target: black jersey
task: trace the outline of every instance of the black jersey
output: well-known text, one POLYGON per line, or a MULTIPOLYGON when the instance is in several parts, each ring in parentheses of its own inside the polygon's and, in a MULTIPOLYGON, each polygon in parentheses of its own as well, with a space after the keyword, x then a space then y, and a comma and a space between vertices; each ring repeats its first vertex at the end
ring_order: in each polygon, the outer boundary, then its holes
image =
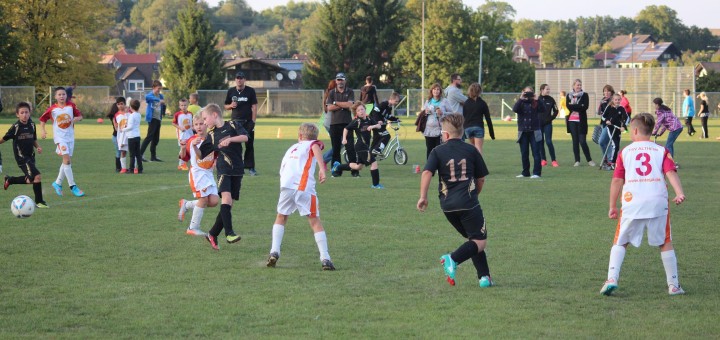
POLYGON ((377 122, 385 122, 386 124, 381 125, 380 131, 386 131, 386 125, 388 121, 397 121, 398 118, 392 115, 392 111, 393 107, 389 105, 389 101, 382 101, 379 105, 374 107, 369 117, 377 122))
POLYGON ((35 161, 35 150, 34 146, 37 139, 36 127, 33 121, 30 119, 27 123, 23 123, 18 120, 17 122, 12 125, 3 138, 3 140, 7 141, 11 139, 13 140, 13 149, 16 162, 20 165, 35 161))
POLYGON ((222 175, 241 176, 244 174, 243 150, 242 143, 231 143, 227 146, 221 148, 217 145, 224 139, 240 135, 248 135, 247 131, 243 128, 241 124, 237 124, 232 121, 226 121, 222 127, 215 127, 208 131, 208 137, 200 144, 199 148, 202 159, 214 151, 218 154, 216 166, 218 176, 222 175))
POLYGON ((255 89, 249 86, 244 86, 243 90, 238 90, 237 87, 228 88, 224 104, 229 105, 233 102, 237 102, 236 108, 232 109, 231 120, 252 120, 252 106, 258 104, 255 89))
POLYGON ((473 145, 465 143, 458 139, 452 139, 438 146, 431 151, 424 170, 438 173, 439 185, 439 197, 442 210, 447 212, 471 209, 479 205, 476 179, 487 176, 489 172, 481 155, 473 145))
POLYGON ((378 123, 373 120, 367 117, 364 119, 356 118, 349 123, 345 128, 350 131, 355 133, 355 136, 357 136, 358 142, 361 142, 368 146, 370 145, 371 136, 371 132, 367 130, 367 126, 375 125, 378 123))

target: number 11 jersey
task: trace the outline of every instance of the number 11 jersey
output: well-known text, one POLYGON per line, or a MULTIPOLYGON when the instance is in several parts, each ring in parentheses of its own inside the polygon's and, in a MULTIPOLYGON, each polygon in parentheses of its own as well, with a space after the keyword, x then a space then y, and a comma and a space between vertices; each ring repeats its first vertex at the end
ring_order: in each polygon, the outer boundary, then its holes
POLYGON ((439 179, 439 197, 442 210, 448 212, 472 209, 479 205, 478 196, 478 190, 476 186, 476 179, 487 176, 489 172, 481 155, 475 147, 458 139, 450 139, 445 143, 438 146, 431 151, 424 169, 437 174, 439 179))

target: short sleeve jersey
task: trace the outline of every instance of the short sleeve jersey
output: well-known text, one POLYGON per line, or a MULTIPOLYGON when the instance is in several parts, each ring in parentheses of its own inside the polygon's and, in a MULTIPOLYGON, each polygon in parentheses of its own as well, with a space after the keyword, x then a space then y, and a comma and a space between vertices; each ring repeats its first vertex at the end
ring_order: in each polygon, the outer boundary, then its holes
POLYGON ((188 143, 185 145, 186 151, 189 156, 190 167, 189 172, 189 179, 194 191, 195 190, 201 190, 206 188, 214 183, 213 174, 213 166, 215 162, 216 153, 212 152, 208 154, 204 157, 200 157, 200 155, 196 154, 192 142, 196 138, 202 138, 197 135, 194 135, 188 138, 188 143))
POLYGON ((237 107, 232 110, 231 119, 234 120, 252 120, 252 106, 258 103, 255 90, 249 86, 245 86, 242 90, 238 90, 237 87, 229 88, 226 95, 225 105, 229 105, 233 102, 237 102, 237 107))
POLYGON ((371 132, 367 130, 367 127, 378 123, 373 120, 367 117, 364 119, 356 118, 349 123, 345 128, 346 129, 355 133, 355 136, 357 136, 359 141, 362 141, 366 145, 370 145, 371 136, 371 132))
POLYGON ((668 150, 662 146, 649 141, 631 143, 621 151, 613 176, 624 180, 621 197, 623 218, 639 219, 659 217, 668 214, 668 195, 667 186, 663 175, 670 171, 675 171, 675 164, 668 150))
POLYGON ((424 170, 438 173, 439 184, 438 189, 441 208, 446 212, 468 210, 479 205, 478 192, 476 185, 476 179, 487 176, 489 172, 481 155, 474 146, 463 142, 459 139, 451 139, 433 149, 428 158, 424 170))
POLYGON ((31 120, 24 124, 18 120, 17 122, 12 125, 2 139, 6 141, 13 139, 13 148, 15 159, 19 166, 30 162, 34 162, 35 156, 34 149, 35 141, 37 140, 37 136, 35 123, 31 120))
POLYGON ((127 131, 122 131, 127 127, 129 122, 128 119, 129 115, 125 112, 119 112, 115 114, 114 118, 117 125, 117 140, 119 145, 127 145, 128 135, 127 131))
POLYGON ((280 171, 280 184, 281 188, 293 189, 306 192, 315 195, 316 193, 315 184, 316 186, 315 173, 317 163, 314 157, 315 156, 312 150, 312 145, 319 145, 321 151, 324 147, 323 143, 317 140, 310 140, 299 142, 290 147, 286 152, 282 160, 280 171))
POLYGON ((73 119, 76 117, 82 117, 81 113, 77 108, 74 103, 68 102, 63 106, 56 104, 50 106, 43 114, 40 118, 40 122, 46 122, 49 120, 53 120, 53 138, 55 143, 74 142, 74 124, 73 119))
POLYGON ((184 113, 181 111, 179 111, 174 114, 173 119, 173 124, 180 126, 182 130, 177 130, 177 138, 181 141, 186 140, 193 135, 192 124, 193 116, 191 112, 184 113))
POLYGON ((226 121, 222 127, 215 127, 208 131, 208 138, 203 141, 198 148, 201 152, 201 159, 213 152, 217 152, 217 174, 221 175, 240 176, 244 175, 243 148, 242 143, 231 143, 227 146, 222 148, 218 146, 220 142, 225 139, 240 135, 247 135, 247 131, 241 125, 231 121, 226 121))

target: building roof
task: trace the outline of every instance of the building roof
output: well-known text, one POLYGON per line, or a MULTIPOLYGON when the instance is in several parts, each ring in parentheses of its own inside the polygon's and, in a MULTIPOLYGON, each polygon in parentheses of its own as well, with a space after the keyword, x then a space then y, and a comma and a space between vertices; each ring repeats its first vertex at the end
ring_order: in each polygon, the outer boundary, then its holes
POLYGON ((131 66, 133 67, 128 67, 119 78, 119 80, 125 80, 133 73, 137 70, 137 67, 131 66))
POLYGON ((526 39, 522 39, 516 43, 521 46, 525 52, 528 57, 539 57, 541 39, 528 38, 526 39))
POLYGON ((606 53, 601 51, 596 54, 595 53, 594 60, 598 61, 605 60, 612 60, 616 58, 616 54, 614 53, 609 53, 611 52, 606 53))
POLYGON ((638 62, 638 63, 651 61, 660 59, 661 56, 674 45, 670 42, 652 43, 629 44, 619 52, 615 59, 615 61, 619 63, 638 62))
POLYGON ((158 55, 153 53, 149 54, 115 54, 115 58, 123 64, 154 64, 158 63, 158 55))
POLYGON ((285 69, 289 71, 291 70, 296 71, 301 71, 303 67, 305 60, 291 59, 259 59, 258 60, 266 63, 275 65, 285 69))
POLYGON ((229 68, 233 67, 249 62, 255 62, 266 65, 267 66, 274 69, 277 69, 282 68, 276 64, 270 63, 267 62, 262 60, 251 58, 238 58, 233 60, 229 61, 224 64, 223 68, 229 68))
POLYGON ((712 71, 720 73, 720 62, 701 62, 696 65, 696 71, 700 71, 700 68, 704 69, 709 72, 710 71, 712 71))
MULTIPOLYGON (((631 35, 618 35, 609 42, 610 47, 612 52, 619 52, 628 45, 631 44, 631 35)), ((637 34, 632 36, 632 39, 636 45, 642 43, 648 43, 653 42, 657 43, 657 39, 656 41, 651 35, 637 34)))
POLYGON ((720 28, 712 28, 714 29, 709 29, 709 30, 713 36, 720 37, 720 28))

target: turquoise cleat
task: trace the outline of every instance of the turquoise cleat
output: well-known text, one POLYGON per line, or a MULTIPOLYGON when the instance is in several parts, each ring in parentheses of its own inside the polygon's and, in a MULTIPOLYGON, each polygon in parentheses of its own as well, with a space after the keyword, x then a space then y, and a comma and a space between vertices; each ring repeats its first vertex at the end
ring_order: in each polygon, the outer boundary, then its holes
POLYGON ((85 195, 85 193, 76 185, 71 188, 71 190, 72 194, 77 197, 81 197, 85 195))
POLYGON ((492 280, 490 276, 482 276, 479 281, 479 287, 484 288, 488 288, 494 286, 494 282, 492 280))
POLYGON ((62 186, 61 185, 56 183, 57 182, 53 182, 52 185, 55 191, 58 196, 63 196, 62 190, 62 186))
POLYGON ((445 255, 441 256, 440 260, 445 272, 447 281, 451 286, 455 286, 455 274, 457 266, 455 262, 452 259, 450 253, 445 255))

